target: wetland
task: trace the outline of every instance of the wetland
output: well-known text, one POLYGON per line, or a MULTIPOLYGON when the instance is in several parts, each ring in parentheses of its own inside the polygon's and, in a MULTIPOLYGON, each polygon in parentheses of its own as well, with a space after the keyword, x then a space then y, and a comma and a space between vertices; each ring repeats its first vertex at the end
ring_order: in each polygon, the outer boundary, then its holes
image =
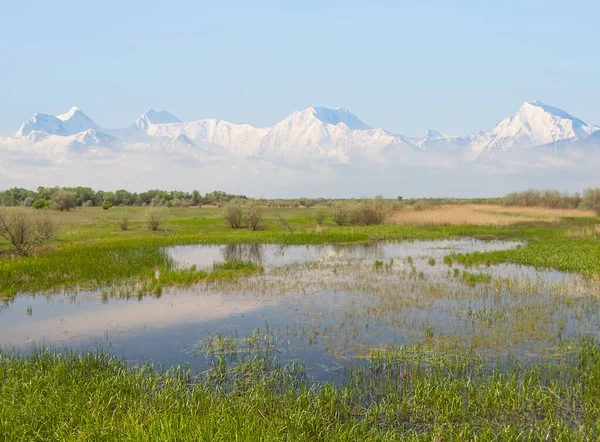
POLYGON ((305 211, 287 212, 294 231, 283 231, 274 214, 260 231, 229 230, 217 221, 217 209, 206 209, 203 221, 195 223, 188 215, 172 219, 166 234, 144 233, 141 228, 123 233, 113 230, 120 219, 89 210, 86 221, 62 215, 63 232, 56 249, 29 257, 0 260, 4 298, 0 303, 0 428, 6 440, 43 440, 56 437, 72 440, 229 440, 233 435, 244 440, 486 440, 557 439, 592 440, 600 434, 600 353, 597 341, 600 325, 599 239, 585 233, 594 230, 597 218, 565 218, 496 226, 474 225, 336 227, 331 224, 315 229, 305 211))

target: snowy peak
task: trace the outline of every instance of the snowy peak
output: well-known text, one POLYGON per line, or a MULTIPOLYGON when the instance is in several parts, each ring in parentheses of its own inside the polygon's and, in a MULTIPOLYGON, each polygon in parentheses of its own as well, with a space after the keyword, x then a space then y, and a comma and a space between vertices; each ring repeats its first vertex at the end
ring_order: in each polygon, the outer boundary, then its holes
POLYGON ((73 118, 76 114, 80 114, 85 116, 81 110, 75 106, 72 106, 70 110, 64 114, 58 115, 55 117, 63 121, 69 120, 69 119, 73 118))
POLYGON ((427 129, 425 135, 425 139, 432 139, 445 138, 448 137, 444 134, 443 134, 440 132, 433 129, 427 129))
POLYGON ((556 107, 550 106, 545 104, 540 101, 535 101, 533 102, 525 102, 520 110, 524 108, 532 107, 536 107, 543 110, 543 111, 553 115, 560 118, 574 121, 577 125, 587 126, 583 121, 579 119, 556 107))
POLYGON ((76 134, 89 129, 98 129, 98 125, 74 105, 68 112, 55 117, 47 114, 37 113, 29 120, 21 125, 20 129, 17 131, 16 136, 19 137, 27 136, 32 132, 42 132, 53 135, 67 136, 76 134))
POLYGON ((93 129, 88 129, 69 137, 69 141, 68 145, 72 148, 80 150, 83 149, 87 149, 91 147, 114 147, 120 144, 119 140, 113 137, 97 131, 93 129))
POLYGON ((572 139, 585 138, 595 130, 579 119, 558 108, 547 105, 539 101, 525 102, 512 118, 505 119, 494 128, 487 138, 486 142, 475 146, 473 151, 504 151, 516 147, 533 147, 572 139))
POLYGON ((179 123, 182 121, 170 113, 164 110, 160 110, 156 111, 153 109, 148 109, 136 120, 135 125, 142 130, 146 131, 150 125, 165 124, 175 123, 179 123))
MULTIPOLYGON (((9 145, 25 145, 43 149, 70 149, 83 151, 91 146, 121 147, 134 150, 155 149, 176 152, 198 152, 206 150, 218 155, 225 154, 234 157, 263 158, 304 163, 322 159, 347 163, 360 158, 395 161, 392 157, 401 161, 414 150, 433 154, 455 154, 473 159, 485 152, 491 153, 508 151, 514 148, 530 148, 538 146, 581 146, 600 145, 600 128, 592 126, 558 108, 536 101, 523 103, 513 117, 505 119, 490 132, 461 136, 448 135, 429 128, 422 137, 409 138, 378 128, 372 128, 345 108, 312 107, 294 112, 273 126, 260 128, 245 124, 238 124, 212 119, 182 122, 168 111, 149 109, 138 118, 134 125, 121 129, 102 129, 82 111, 74 106, 68 112, 55 116, 39 113, 23 124, 9 145)), ((0 144, 9 142, 1 139, 0 144)))
POLYGON ((83 112, 74 105, 68 112, 57 116, 57 119, 61 120, 66 133, 70 134, 74 134, 91 129, 96 130, 100 127, 83 112))
POLYGON ((302 112, 312 116, 325 124, 337 125, 343 123, 350 129, 355 130, 367 130, 372 128, 363 122, 357 117, 346 109, 339 107, 332 109, 321 107, 311 107, 302 112))

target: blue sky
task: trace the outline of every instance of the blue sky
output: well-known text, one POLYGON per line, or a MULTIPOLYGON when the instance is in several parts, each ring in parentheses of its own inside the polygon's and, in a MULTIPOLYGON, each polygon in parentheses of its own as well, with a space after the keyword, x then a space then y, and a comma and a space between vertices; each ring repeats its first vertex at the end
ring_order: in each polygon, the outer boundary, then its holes
POLYGON ((491 129, 501 119, 512 114, 524 100, 539 100, 562 108, 592 124, 600 124, 600 58, 598 54, 600 1, 514 1, 493 2, 391 1, 210 1, 52 1, 2 0, 0 18, 0 135, 11 134, 35 112, 59 114, 76 104, 103 127, 127 126, 148 107, 167 109, 182 119, 217 118, 260 126, 272 125, 293 111, 313 105, 344 106, 372 125, 407 135, 419 135, 428 127, 455 134, 491 129))

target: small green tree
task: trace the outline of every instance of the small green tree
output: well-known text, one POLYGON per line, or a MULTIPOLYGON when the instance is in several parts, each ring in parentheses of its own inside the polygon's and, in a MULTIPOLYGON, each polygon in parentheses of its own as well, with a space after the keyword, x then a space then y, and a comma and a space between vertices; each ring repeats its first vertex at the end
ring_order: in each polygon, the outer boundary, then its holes
POLYGON ((112 207, 112 203, 109 201, 104 201, 102 205, 102 209, 105 210, 107 210, 111 208, 112 207))
POLYGON ((315 210, 315 219, 317 223, 317 225, 321 226, 328 215, 328 211, 329 212, 325 206, 317 206, 315 210))
POLYGON ((243 203, 238 199, 234 199, 227 203, 223 207, 223 216, 226 221, 230 224, 231 228, 240 228, 244 217, 243 203))
POLYGON ((161 225, 164 221, 166 214, 166 209, 163 207, 151 207, 147 210, 145 219, 146 225, 150 230, 154 231, 158 230, 161 225))
POLYGON ((350 212, 349 208, 346 204, 342 203, 338 203, 333 206, 332 213, 332 217, 335 223, 340 226, 344 225, 348 221, 350 212))
POLYGON ((259 225, 262 220, 263 216, 263 207, 259 201, 250 201, 244 205, 244 217, 247 221, 249 227, 254 231, 258 230, 259 225))
POLYGON ((68 211, 75 208, 77 205, 76 197, 74 192, 63 189, 61 189, 52 197, 52 208, 55 210, 64 211, 68 211))
POLYGON ((38 199, 33 203, 32 207, 39 210, 48 208, 49 206, 49 202, 46 200, 42 199, 38 199))

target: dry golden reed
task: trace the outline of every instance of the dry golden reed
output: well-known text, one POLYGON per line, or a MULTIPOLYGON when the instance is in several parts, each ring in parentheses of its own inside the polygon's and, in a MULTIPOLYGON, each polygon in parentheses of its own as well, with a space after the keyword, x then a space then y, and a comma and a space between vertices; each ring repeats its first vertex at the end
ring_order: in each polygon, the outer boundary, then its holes
POLYGON ((563 217, 583 217, 594 216, 593 212, 589 211, 570 209, 555 209, 536 207, 509 207, 493 205, 441 205, 419 210, 407 208, 394 212, 390 217, 390 224, 400 225, 507 225, 525 222, 553 222, 558 221, 563 217))

